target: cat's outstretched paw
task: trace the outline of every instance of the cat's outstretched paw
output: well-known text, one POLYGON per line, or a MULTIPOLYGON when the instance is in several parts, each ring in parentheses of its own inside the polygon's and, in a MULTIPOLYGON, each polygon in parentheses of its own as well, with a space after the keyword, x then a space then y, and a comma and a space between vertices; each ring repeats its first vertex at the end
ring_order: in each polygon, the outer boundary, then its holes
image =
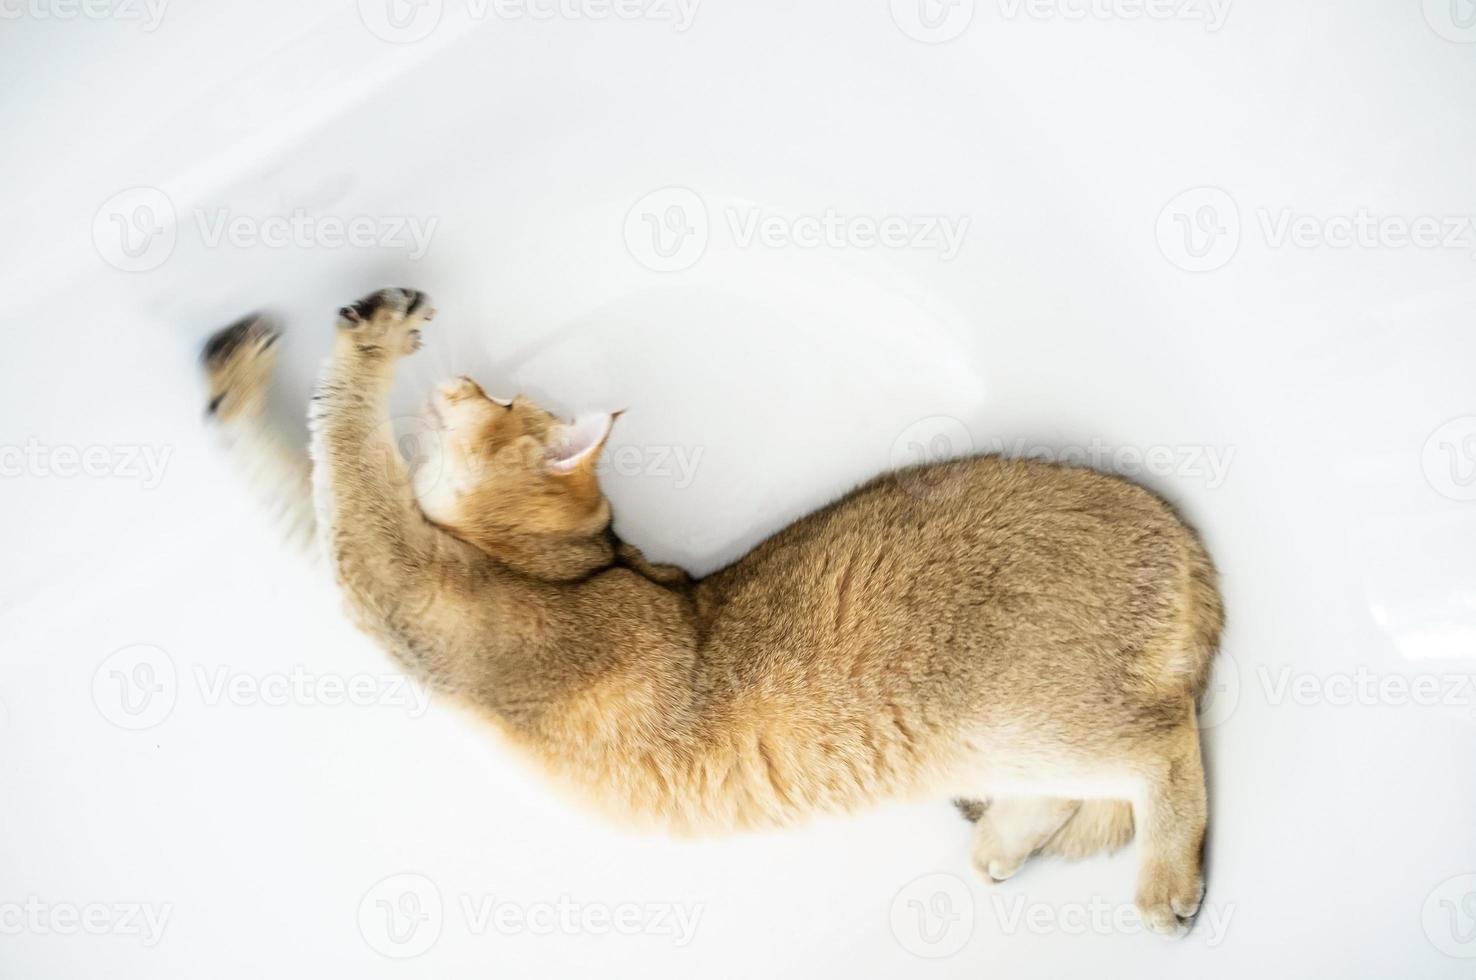
POLYGON ((201 362, 205 372, 208 389, 207 415, 222 421, 259 412, 263 407, 275 363, 280 330, 271 319, 262 314, 252 313, 213 333, 201 350, 201 362))
POLYGON ((415 353, 421 346, 421 328, 436 314, 426 294, 416 290, 391 287, 381 289, 339 310, 339 329, 352 337, 356 346, 363 351, 384 351, 396 357, 415 353))

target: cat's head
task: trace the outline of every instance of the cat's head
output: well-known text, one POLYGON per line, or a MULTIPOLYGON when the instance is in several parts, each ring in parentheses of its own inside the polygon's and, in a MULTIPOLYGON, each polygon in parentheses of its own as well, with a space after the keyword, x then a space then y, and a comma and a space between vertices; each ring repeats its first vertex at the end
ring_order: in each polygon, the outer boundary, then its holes
POLYGON ((565 423, 521 395, 508 402, 490 397, 476 382, 464 377, 441 385, 426 406, 426 424, 435 434, 428 458, 416 469, 416 493, 421 509, 431 520, 491 554, 519 565, 531 564, 555 574, 601 560, 606 548, 610 509, 597 481, 596 467, 614 416, 597 412, 565 423))

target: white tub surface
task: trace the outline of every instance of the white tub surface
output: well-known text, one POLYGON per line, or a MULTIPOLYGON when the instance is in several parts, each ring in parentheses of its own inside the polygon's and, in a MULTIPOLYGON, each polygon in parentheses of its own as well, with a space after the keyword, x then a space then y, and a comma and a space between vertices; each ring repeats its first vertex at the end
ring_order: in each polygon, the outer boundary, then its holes
POLYGON ((1467 1, 838 0, 650 5, 452 0, 17 3, 0 19, 3 352, 0 356, 0 974, 8 977, 531 976, 1469 977, 1476 968, 1476 216, 1476 24, 1467 1), (782 833, 697 842, 627 835, 561 799, 466 716, 379 686, 370 704, 323 704, 325 677, 388 685, 389 662, 345 623, 323 575, 284 554, 205 436, 193 355, 207 332, 254 306, 278 310, 289 324, 281 408, 299 412, 338 305, 386 282, 429 289, 442 312, 427 350, 406 367, 399 394, 410 407, 439 376, 469 371, 496 393, 525 392, 564 412, 625 406, 606 483, 622 532, 657 558, 713 570, 796 516, 920 451, 1061 454, 1134 474, 1183 508, 1221 564, 1231 620, 1206 722, 1212 803, 1207 909, 1190 937, 1171 943, 1135 929, 1132 851, 1075 865, 1041 861, 997 888, 970 876, 966 826, 944 801, 899 804, 782 833), (334 231, 366 223, 368 244, 338 243, 334 231))

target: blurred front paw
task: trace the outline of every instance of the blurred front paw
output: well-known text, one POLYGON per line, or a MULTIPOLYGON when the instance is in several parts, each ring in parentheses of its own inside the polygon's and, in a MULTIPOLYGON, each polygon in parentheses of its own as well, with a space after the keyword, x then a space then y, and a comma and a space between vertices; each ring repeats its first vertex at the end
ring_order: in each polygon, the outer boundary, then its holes
POLYGON ((251 314, 215 332, 200 352, 209 390, 207 414, 221 421, 257 414, 264 408, 275 362, 280 331, 270 318, 262 314, 251 314))

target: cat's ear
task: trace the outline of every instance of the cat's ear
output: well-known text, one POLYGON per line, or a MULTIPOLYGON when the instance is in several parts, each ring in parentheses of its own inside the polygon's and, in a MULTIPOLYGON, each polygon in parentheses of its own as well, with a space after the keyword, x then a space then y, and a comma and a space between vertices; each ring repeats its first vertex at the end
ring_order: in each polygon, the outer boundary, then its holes
POLYGON ((619 413, 589 413, 577 417, 571 423, 554 427, 550 432, 546 446, 546 468, 552 474, 592 473, 608 438, 615 418, 619 413))

